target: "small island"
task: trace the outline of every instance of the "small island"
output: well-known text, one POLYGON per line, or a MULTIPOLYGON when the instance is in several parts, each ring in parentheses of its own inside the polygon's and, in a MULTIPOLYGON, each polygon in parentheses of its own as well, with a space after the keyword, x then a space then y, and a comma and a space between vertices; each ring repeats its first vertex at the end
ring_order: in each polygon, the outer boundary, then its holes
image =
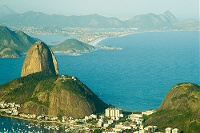
POLYGON ((66 54, 75 55, 82 53, 89 53, 89 52, 94 50, 95 48, 93 46, 86 43, 84 43, 78 40, 74 39, 70 39, 66 40, 62 42, 57 45, 51 47, 52 51, 55 53, 62 53, 66 54))
POLYGON ((121 50, 123 49, 119 47, 109 46, 103 45, 99 45, 100 49, 109 50, 121 50))

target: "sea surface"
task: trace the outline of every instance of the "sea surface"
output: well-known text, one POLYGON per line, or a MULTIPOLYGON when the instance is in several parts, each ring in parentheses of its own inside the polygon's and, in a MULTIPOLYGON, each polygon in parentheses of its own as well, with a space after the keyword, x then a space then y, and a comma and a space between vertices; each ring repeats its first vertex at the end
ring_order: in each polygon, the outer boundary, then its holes
MULTIPOLYGON (((121 37, 109 38, 99 42, 99 44, 120 47, 124 49, 120 50, 96 50, 90 53, 77 56, 73 56, 62 54, 56 54, 59 66, 60 74, 66 74, 77 77, 85 84, 105 102, 113 105, 124 110, 133 111, 141 111, 151 109, 156 109, 162 102, 167 92, 176 84, 184 82, 192 82, 200 85, 199 47, 199 32, 156 32, 152 33, 143 33, 133 34, 121 37)), ((14 79, 20 77, 20 73, 25 56, 24 57, 15 59, 0 59, 0 85, 14 79)), ((59 41, 59 36, 56 36, 54 40, 52 35, 51 37, 52 41, 59 41)), ((60 36, 60 41, 62 41, 64 37, 60 36)), ((5 120, 0 117, 0 122, 5 120)), ((47 38, 43 36, 43 41, 47 38)))

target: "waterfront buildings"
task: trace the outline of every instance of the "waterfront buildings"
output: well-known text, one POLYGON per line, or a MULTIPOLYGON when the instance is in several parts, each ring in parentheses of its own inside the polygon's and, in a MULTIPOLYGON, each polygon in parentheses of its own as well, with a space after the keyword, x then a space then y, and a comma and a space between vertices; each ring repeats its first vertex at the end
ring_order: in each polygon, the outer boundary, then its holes
POLYGON ((114 118, 116 118, 123 117, 122 110, 120 109, 112 108, 108 108, 106 109, 105 110, 105 117, 114 118))

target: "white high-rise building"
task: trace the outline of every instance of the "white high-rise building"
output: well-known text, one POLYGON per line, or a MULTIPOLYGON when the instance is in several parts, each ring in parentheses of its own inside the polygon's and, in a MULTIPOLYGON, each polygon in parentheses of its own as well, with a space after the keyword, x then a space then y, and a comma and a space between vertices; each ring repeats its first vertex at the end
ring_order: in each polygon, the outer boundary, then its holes
POLYGON ((115 117, 115 111, 116 110, 112 109, 110 111, 110 117, 115 117))
POLYGON ((115 109, 115 116, 118 117, 123 117, 122 110, 120 109, 115 109))
POLYGON ((105 116, 108 117, 123 117, 122 110, 120 109, 111 108, 107 108, 106 110, 105 108, 105 116))
POLYGON ((172 133, 179 133, 180 132, 179 129, 175 128, 172 130, 172 133))
POLYGON ((165 133, 172 133, 172 128, 169 127, 165 129, 165 133))
POLYGON ((106 109, 105 110, 105 116, 108 117, 110 116, 110 109, 108 108, 106 109))

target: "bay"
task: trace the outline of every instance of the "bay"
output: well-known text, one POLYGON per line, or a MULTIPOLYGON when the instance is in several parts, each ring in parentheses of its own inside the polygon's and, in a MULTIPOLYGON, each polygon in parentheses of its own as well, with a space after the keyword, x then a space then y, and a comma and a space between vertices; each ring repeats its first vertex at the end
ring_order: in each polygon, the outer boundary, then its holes
POLYGON ((25 132, 32 133, 36 132, 40 133, 51 132, 64 132, 64 126, 60 125, 57 125, 53 123, 39 123, 31 121, 21 120, 13 118, 4 117, 0 116, 0 132, 3 133, 1 132, 8 133, 6 132, 13 133, 20 133, 25 132))
POLYGON ((69 39, 74 38, 70 36, 53 35, 33 35, 34 38, 38 38, 42 41, 51 46, 56 45, 61 42, 66 40, 69 39))
MULTIPOLYGON (((175 84, 185 82, 192 82, 200 85, 199 76, 199 32, 157 32, 153 33, 145 33, 133 34, 121 37, 109 38, 102 41, 98 44, 120 47, 124 50, 97 50, 87 54, 83 54, 80 56, 72 56, 61 54, 55 54, 58 61, 60 73, 62 74, 66 74, 77 77, 101 98, 102 100, 119 108, 130 111, 139 111, 157 108, 161 103, 165 95, 175 84)), ((20 77, 21 68, 25 57, 14 59, 0 59, 0 65, 1 69, 0 78, 0 85, 14 79, 20 77)), ((57 35, 54 41, 59 41, 57 35)))

